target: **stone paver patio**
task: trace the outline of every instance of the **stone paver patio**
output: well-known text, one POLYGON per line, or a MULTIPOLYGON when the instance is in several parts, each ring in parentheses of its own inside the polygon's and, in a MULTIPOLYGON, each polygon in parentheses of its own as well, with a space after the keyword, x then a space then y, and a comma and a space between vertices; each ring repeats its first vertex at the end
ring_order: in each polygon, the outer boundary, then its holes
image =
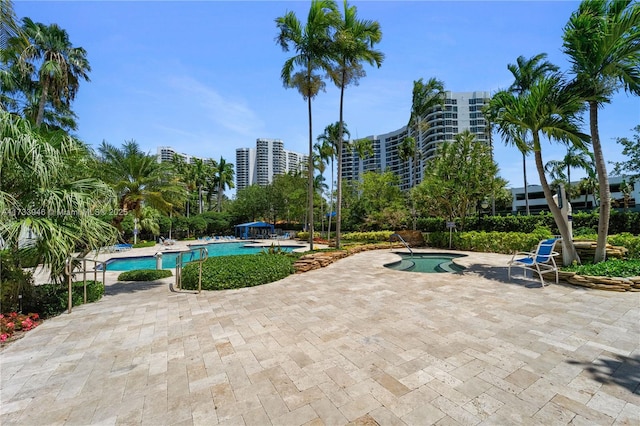
POLYGON ((386 250, 357 254, 324 268, 258 287, 221 292, 179 293, 170 291, 171 278, 155 283, 118 283, 108 286, 104 299, 49 320, 0 352, 1 373, 0 418, 1 425, 89 424, 208 425, 372 425, 581 424, 585 425, 640 424, 640 293, 614 293, 553 284, 543 289, 534 279, 507 281, 505 265, 510 256, 472 253, 459 261, 470 267, 462 275, 397 272, 382 267, 398 257, 386 250))

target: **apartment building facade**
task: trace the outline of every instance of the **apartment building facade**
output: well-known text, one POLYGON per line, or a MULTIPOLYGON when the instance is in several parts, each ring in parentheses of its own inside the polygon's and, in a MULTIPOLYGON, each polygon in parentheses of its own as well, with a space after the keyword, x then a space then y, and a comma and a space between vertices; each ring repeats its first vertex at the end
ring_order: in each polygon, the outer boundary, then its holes
POLYGON ((279 139, 258 138, 256 141, 256 148, 240 148, 236 149, 236 188, 238 191, 254 184, 265 186, 272 182, 274 176, 288 173, 294 173, 302 170, 306 167, 308 156, 300 153, 284 149, 284 142, 279 139))
POLYGON ((159 163, 166 162, 171 162, 176 155, 184 160, 188 164, 193 164, 197 158, 205 162, 211 163, 213 160, 209 158, 199 157, 184 153, 179 152, 171 146, 159 146, 157 149, 157 160, 159 163))
POLYGON ((385 134, 368 136, 371 141, 374 154, 364 158, 360 158, 360 154, 354 150, 350 150, 345 146, 342 153, 343 159, 342 180, 359 180, 364 172, 371 171, 390 171, 399 177, 401 189, 406 190, 421 182, 423 178, 423 172, 429 160, 436 156, 438 145, 445 141, 453 141, 456 134, 468 130, 476 136, 476 140, 482 143, 489 143, 487 124, 482 113, 482 108, 490 101, 490 94, 486 91, 476 91, 472 92, 446 92, 444 106, 436 106, 423 117, 424 130, 416 132, 412 132, 405 126, 385 134), (400 151, 402 143, 407 136, 414 136, 419 154, 417 163, 412 159, 405 161, 401 158, 400 151))

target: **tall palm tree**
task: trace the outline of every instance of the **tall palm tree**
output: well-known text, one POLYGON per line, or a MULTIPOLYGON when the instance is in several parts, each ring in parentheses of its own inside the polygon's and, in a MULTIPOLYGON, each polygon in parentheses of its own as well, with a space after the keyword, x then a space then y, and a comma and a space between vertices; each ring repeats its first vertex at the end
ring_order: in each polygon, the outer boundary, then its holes
POLYGON ((28 64, 23 69, 33 72, 33 77, 37 83, 38 107, 34 122, 38 127, 43 122, 45 115, 45 106, 50 103, 56 107, 69 107, 78 92, 81 80, 90 81, 88 75, 91 70, 86 54, 86 50, 80 47, 74 47, 69 39, 68 33, 56 24, 46 25, 34 22, 29 18, 23 18, 23 30, 31 44, 23 53, 21 59, 28 64))
MULTIPOLYGON (((322 142, 322 147, 321 149, 328 158, 330 158, 331 164, 331 187, 330 191, 331 197, 330 207, 329 226, 328 235, 330 235, 331 229, 331 218, 334 211, 333 207, 334 177, 334 159, 337 155, 340 143, 339 142, 339 121, 326 126, 323 134, 319 135, 317 139, 322 142)), ((342 123, 342 135, 348 138, 351 136, 346 124, 347 123, 342 123)), ((343 144, 347 141, 342 140, 343 144)), ((340 178, 340 174, 338 174, 338 178, 340 178)))
MULTIPOLYGON (((443 107, 445 99, 444 82, 432 77, 425 83, 422 78, 413 82, 411 114, 407 127, 409 135, 416 135, 417 139, 413 138, 414 142, 411 150, 413 155, 413 176, 411 179, 411 188, 416 186, 418 178, 418 161, 421 154, 422 136, 422 132, 428 127, 427 123, 422 121, 424 117, 435 108, 439 106, 443 107)), ((414 199, 410 194, 411 200, 411 206, 413 222, 413 230, 416 230, 417 224, 417 213, 414 199)))
POLYGON ((410 136, 404 138, 398 147, 398 154, 399 160, 403 163, 404 167, 404 174, 407 175, 409 174, 409 160, 413 159, 416 153, 416 141, 414 137, 410 136))
MULTIPOLYGON (((517 57, 516 64, 508 64, 507 67, 514 77, 514 81, 509 88, 511 92, 519 95, 527 92, 536 81, 541 77, 558 71, 559 67, 546 60, 547 53, 541 53, 528 58, 521 56, 517 57)), ((527 174, 526 169, 526 157, 530 151, 526 140, 522 140, 515 144, 522 154, 525 202, 526 214, 530 214, 529 204, 527 174)))
POLYGON ((313 249, 313 202, 314 194, 312 108, 312 100, 325 86, 322 76, 317 72, 327 72, 331 67, 330 61, 331 31, 335 23, 337 7, 333 0, 312 0, 306 24, 303 26, 293 11, 287 12, 284 16, 276 18, 276 22, 279 33, 276 39, 278 43, 284 51, 295 50, 296 54, 285 61, 281 73, 281 78, 286 88, 296 88, 307 102, 309 127, 308 138, 308 149, 309 153, 308 164, 308 216, 310 249, 313 249))
POLYGON ((141 210, 144 205, 153 207, 162 212, 169 212, 175 203, 186 198, 186 191, 183 185, 173 179, 170 169, 162 163, 158 163, 156 156, 143 152, 135 141, 131 140, 125 142, 120 149, 104 141, 98 148, 98 166, 104 181, 111 185, 116 193, 118 213, 114 216, 112 224, 120 229, 125 216, 130 212, 134 213, 134 218, 139 220, 141 216, 141 210))
POLYGON ((606 255, 606 247, 611 206, 611 197, 605 161, 598 126, 598 108, 611 100, 611 96, 621 88, 635 95, 640 95, 640 3, 630 0, 583 0, 564 28, 563 47, 571 63, 571 71, 575 74, 574 85, 588 105, 591 138, 599 184, 599 195, 600 201, 597 245, 594 262, 604 261, 606 255))
POLYGON ((336 25, 336 30, 332 47, 336 66, 330 74, 333 81, 340 90, 340 105, 337 156, 337 195, 336 218, 336 248, 340 248, 341 228, 342 180, 342 151, 344 127, 343 111, 344 103, 344 92, 347 85, 357 84, 360 78, 366 75, 362 65, 363 62, 380 67, 384 59, 384 53, 374 49, 375 45, 381 41, 382 35, 379 23, 375 21, 358 19, 356 6, 349 6, 348 1, 343 0, 343 13, 336 25))
POLYGON ((215 180, 217 183, 217 211, 220 212, 221 210, 223 196, 225 189, 229 189, 234 187, 234 165, 231 163, 227 163, 225 159, 221 157, 215 168, 215 180))
POLYGON ((517 144, 521 142, 524 136, 531 136, 531 143, 529 148, 533 151, 538 174, 545 198, 554 218, 563 240, 563 255, 565 264, 579 259, 569 232, 568 225, 562 216, 560 209, 555 203, 551 189, 546 179, 541 149, 541 137, 545 136, 550 139, 582 147, 589 139, 588 135, 579 132, 581 103, 579 98, 571 91, 566 88, 562 79, 556 75, 539 77, 526 92, 517 96, 507 91, 498 92, 490 102, 490 109, 496 113, 492 120, 498 127, 500 134, 509 142, 517 144))

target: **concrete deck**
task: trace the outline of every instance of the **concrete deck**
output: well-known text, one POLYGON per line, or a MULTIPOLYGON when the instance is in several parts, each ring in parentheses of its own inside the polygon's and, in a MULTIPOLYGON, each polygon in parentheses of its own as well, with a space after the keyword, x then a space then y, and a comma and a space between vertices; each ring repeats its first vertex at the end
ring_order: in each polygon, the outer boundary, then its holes
POLYGON ((386 250, 357 254, 324 268, 259 287, 199 294, 170 292, 171 278, 154 283, 116 283, 108 286, 105 298, 49 320, 0 352, 1 373, 0 418, 1 425, 87 424, 210 425, 371 425, 582 424, 586 425, 639 424, 640 415, 640 294, 588 290, 561 284, 542 288, 534 279, 507 280, 505 265, 510 256, 472 253, 459 261, 470 267, 462 274, 422 274, 387 270, 382 264, 397 260, 397 255, 386 250))

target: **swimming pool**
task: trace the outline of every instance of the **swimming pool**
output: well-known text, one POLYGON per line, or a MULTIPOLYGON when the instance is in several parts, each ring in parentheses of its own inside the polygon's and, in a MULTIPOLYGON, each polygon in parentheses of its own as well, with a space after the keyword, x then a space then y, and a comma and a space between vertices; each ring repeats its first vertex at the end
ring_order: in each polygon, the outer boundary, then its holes
MULTIPOLYGON (((199 244, 190 246, 190 249, 196 249, 200 247, 206 247, 209 257, 249 254, 256 254, 268 249, 270 247, 264 247, 246 246, 247 242, 239 242, 235 243, 225 243, 199 244)), ((156 259, 152 256, 137 256, 139 257, 115 258, 109 259, 106 263, 106 271, 125 271, 145 269, 156 269, 156 259)), ((179 252, 166 251, 162 253, 162 269, 176 268, 176 262, 179 252)), ((188 254, 183 255, 183 261, 186 263, 200 258, 199 251, 193 250, 190 255, 188 254)), ((284 251, 289 252, 300 246, 278 246, 284 251)))
POLYGON ((383 265, 388 268, 401 271, 427 273, 461 273, 465 268, 454 263, 453 259, 466 256, 462 255, 447 253, 419 253, 413 254, 401 253, 402 260, 383 265))

